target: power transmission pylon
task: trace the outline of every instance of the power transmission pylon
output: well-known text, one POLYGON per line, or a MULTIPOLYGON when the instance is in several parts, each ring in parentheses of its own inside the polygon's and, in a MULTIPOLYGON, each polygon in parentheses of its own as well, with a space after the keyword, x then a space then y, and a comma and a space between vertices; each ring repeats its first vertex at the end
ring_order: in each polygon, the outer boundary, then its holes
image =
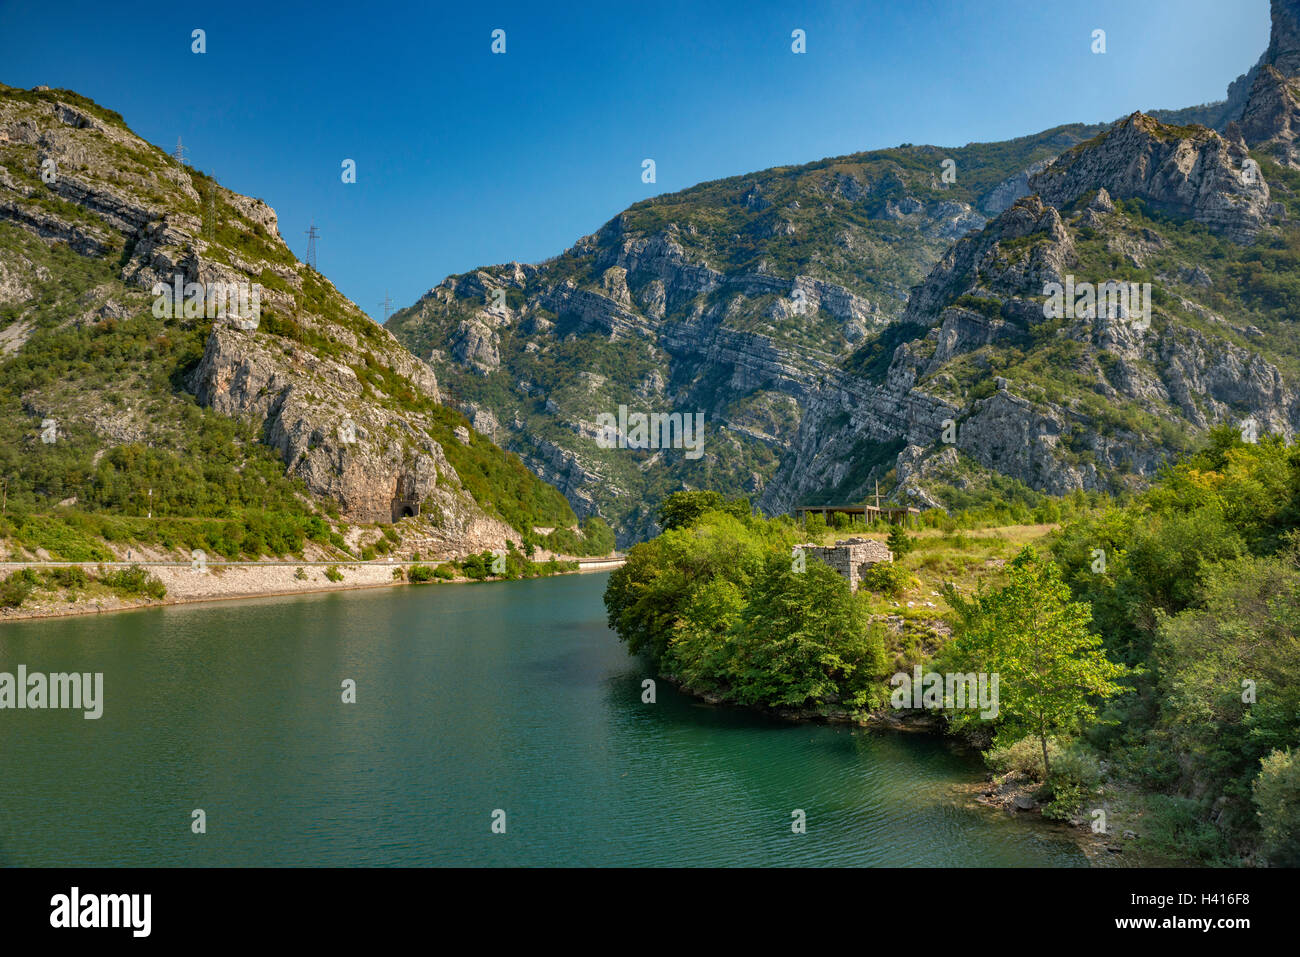
POLYGON ((392 300, 387 290, 386 289, 384 298, 379 304, 383 310, 384 323, 386 323, 392 312, 392 300))
POLYGON ((306 262, 314 271, 317 267, 316 250, 316 240, 319 234, 313 220, 309 230, 305 231, 308 238, 308 243, 306 253, 306 262))
POLYGON ((173 152, 173 156, 180 164, 185 165, 185 155, 187 151, 182 142, 182 138, 178 136, 177 144, 173 152))

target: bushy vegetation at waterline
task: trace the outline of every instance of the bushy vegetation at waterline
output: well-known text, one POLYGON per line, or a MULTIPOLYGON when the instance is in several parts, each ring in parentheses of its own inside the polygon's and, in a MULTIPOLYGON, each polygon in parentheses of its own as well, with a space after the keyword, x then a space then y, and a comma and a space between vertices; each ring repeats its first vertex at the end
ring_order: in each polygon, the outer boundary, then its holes
POLYGON ((499 554, 488 551, 470 555, 458 560, 445 561, 435 565, 416 564, 407 569, 405 578, 412 583, 425 583, 466 578, 472 581, 503 580, 515 580, 548 576, 577 570, 580 564, 575 561, 559 561, 553 558, 543 562, 529 560, 509 542, 509 550, 499 554))
POLYGON ((78 566, 65 566, 42 570, 26 568, 14 572, 0 582, 0 608, 19 608, 31 597, 59 597, 67 601, 110 595, 128 599, 141 598, 160 600, 166 596, 166 588, 157 577, 137 564, 123 569, 109 570, 101 566, 91 573, 78 566))

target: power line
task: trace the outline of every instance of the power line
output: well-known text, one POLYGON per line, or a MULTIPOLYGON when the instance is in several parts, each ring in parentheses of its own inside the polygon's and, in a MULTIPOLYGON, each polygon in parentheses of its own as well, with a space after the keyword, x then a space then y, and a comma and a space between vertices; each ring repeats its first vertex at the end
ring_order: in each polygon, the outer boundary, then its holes
POLYGON ((216 174, 211 172, 212 187, 206 192, 205 215, 203 219, 203 234, 210 240, 215 238, 217 214, 216 197, 216 174))

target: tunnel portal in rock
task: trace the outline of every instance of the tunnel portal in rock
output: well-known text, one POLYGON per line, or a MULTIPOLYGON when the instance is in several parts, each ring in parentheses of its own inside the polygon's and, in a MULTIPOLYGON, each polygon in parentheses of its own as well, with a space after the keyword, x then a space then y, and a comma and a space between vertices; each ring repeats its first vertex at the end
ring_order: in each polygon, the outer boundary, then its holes
POLYGON ((420 502, 415 499, 399 499, 392 500, 391 512, 392 516, 392 522, 396 523, 404 518, 415 517, 419 516, 420 512, 420 502))

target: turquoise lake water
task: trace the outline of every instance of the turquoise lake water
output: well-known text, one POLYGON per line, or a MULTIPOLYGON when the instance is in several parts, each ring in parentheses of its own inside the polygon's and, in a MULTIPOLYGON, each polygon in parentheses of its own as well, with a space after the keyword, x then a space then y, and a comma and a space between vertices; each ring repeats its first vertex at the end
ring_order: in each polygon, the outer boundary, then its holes
POLYGON ((938 738, 834 726, 799 726, 698 703, 658 683, 656 704, 642 704, 642 680, 651 676, 606 627, 601 599, 607 573, 520 582, 412 587, 159 608, 122 614, 6 624, 0 628, 0 670, 103 672, 105 714, 92 722, 75 711, 0 710, 0 865, 180 866, 247 865, 759 865, 1084 866, 1086 860, 1071 840, 1054 827, 964 805, 955 786, 983 778, 981 762, 938 738), (794 809, 806 811, 807 834, 791 833, 794 809), (357 703, 341 702, 343 679, 356 681, 357 703), (191 833, 192 810, 206 812, 206 834, 191 833), (505 834, 492 833, 493 811, 505 813, 505 834))

